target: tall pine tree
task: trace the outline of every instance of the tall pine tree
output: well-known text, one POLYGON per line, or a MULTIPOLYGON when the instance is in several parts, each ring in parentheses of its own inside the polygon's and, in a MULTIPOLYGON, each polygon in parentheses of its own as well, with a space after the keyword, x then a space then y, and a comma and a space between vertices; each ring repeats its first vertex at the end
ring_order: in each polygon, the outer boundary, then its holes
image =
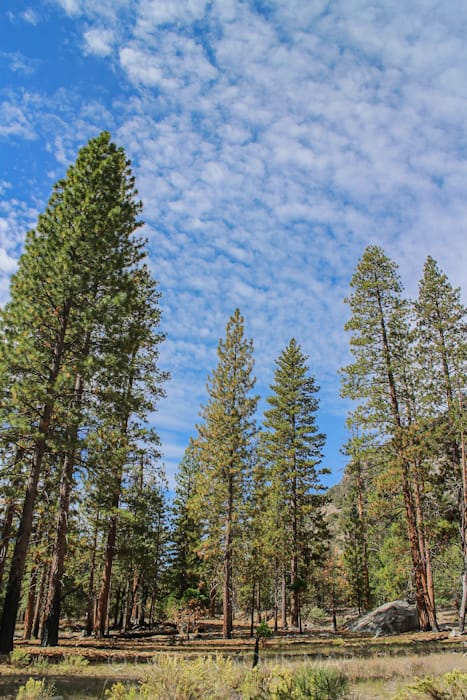
POLYGON ((271 395, 266 399, 270 407, 264 414, 264 430, 261 436, 262 454, 269 468, 265 477, 269 486, 267 500, 272 517, 270 525, 282 556, 283 575, 288 576, 291 593, 291 622, 294 627, 299 627, 299 593, 306 585, 307 544, 314 539, 320 540, 325 532, 322 509, 323 502, 319 477, 324 471, 317 468, 321 460, 325 436, 318 431, 316 416, 318 408, 317 387, 314 378, 310 375, 306 356, 293 338, 277 360, 271 395))
POLYGON ((418 435, 417 414, 413 376, 413 338, 410 326, 409 304, 402 298, 402 289, 396 266, 378 246, 369 246, 364 252, 351 281, 352 292, 347 300, 352 315, 345 328, 352 333, 350 343, 355 362, 343 369, 343 395, 360 402, 354 417, 365 430, 374 431, 384 443, 388 464, 392 464, 397 471, 405 510, 407 531, 413 566, 413 574, 418 615, 422 629, 437 629, 430 551, 427 541, 423 505, 423 482, 416 445, 418 435))
POLYGON ((435 260, 429 256, 425 264, 422 278, 419 285, 419 295, 415 303, 418 364, 418 376, 422 405, 422 412, 428 433, 426 443, 437 447, 437 454, 430 453, 429 457, 441 463, 447 459, 448 475, 455 475, 459 493, 460 523, 464 569, 462 579, 462 598, 459 617, 461 632, 464 628, 467 600, 467 471, 465 441, 465 388, 467 384, 467 323, 466 310, 460 299, 460 290, 453 288, 445 274, 439 269, 435 260), (440 454, 439 446, 443 447, 444 455, 440 454))
MULTIPOLYGON (((80 150, 75 164, 70 167, 65 178, 56 183, 45 212, 39 218, 36 228, 28 233, 24 252, 11 285, 11 299, 2 313, 3 326, 0 362, 4 395, 2 423, 8 427, 7 434, 17 436, 17 448, 27 469, 22 509, 9 575, 0 627, 0 652, 11 651, 34 512, 34 507, 44 459, 52 440, 59 434, 63 442, 62 492, 57 546, 62 547, 71 480, 80 427, 84 385, 90 386, 95 375, 96 359, 102 356, 104 339, 112 336, 126 314, 129 299, 134 299, 133 289, 139 285, 143 242, 132 236, 140 224, 141 203, 137 200, 133 177, 123 149, 115 145, 105 131, 80 150)), ((60 578, 60 564, 54 578, 57 583, 60 578)))
POLYGON ((196 497, 199 505, 198 512, 203 513, 207 537, 210 542, 212 556, 218 557, 222 570, 223 610, 223 638, 231 638, 233 627, 233 566, 239 540, 246 499, 246 492, 251 466, 251 448, 255 429, 254 414, 258 398, 251 395, 255 382, 253 375, 253 343, 244 337, 244 320, 238 308, 227 323, 225 340, 220 340, 218 346, 218 364, 209 378, 207 386, 209 399, 201 414, 204 421, 198 427, 197 447, 200 466, 196 497))

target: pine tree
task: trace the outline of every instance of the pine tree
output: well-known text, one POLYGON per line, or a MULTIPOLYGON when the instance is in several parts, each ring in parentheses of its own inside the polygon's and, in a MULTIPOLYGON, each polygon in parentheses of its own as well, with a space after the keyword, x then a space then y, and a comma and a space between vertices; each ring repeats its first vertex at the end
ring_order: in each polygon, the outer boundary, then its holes
POLYGON ((200 465, 196 455, 196 450, 192 438, 179 465, 178 471, 175 478, 176 482, 175 495, 173 503, 172 540, 172 559, 170 565, 170 573, 171 585, 176 597, 180 600, 187 590, 197 588, 200 583, 200 560, 198 555, 201 539, 201 522, 192 512, 190 504, 195 492, 196 479, 200 469, 200 465))
MULTIPOLYGON (((439 269, 434 259, 428 256, 424 269, 424 273, 419 285, 419 295, 415 305, 417 326, 418 376, 422 397, 422 413, 427 425, 426 443, 430 445, 443 446, 448 460, 448 474, 455 473, 460 495, 460 526, 464 564, 462 601, 459 618, 461 631, 463 631, 467 602, 467 470, 465 446, 465 419, 464 394, 467 383, 467 334, 466 311, 460 300, 460 290, 452 287, 447 278, 439 269)), ((444 458, 439 454, 429 454, 430 459, 437 458, 441 464, 444 458)))
POLYGON ((11 299, 2 313, 3 326, 0 364, 5 402, 1 421, 8 426, 8 434, 16 436, 18 449, 24 449, 23 462, 29 465, 22 511, 13 554, 0 629, 0 651, 7 652, 11 650, 42 462, 52 439, 60 436, 66 445, 62 455, 68 460, 62 475, 63 495, 61 513, 65 513, 81 417, 82 385, 90 385, 95 374, 94 360, 104 354, 103 341, 112 335, 127 307, 127 300, 134 297, 131 291, 139 274, 143 243, 132 236, 140 224, 138 217, 141 210, 130 169, 123 150, 112 143, 106 131, 81 148, 75 164, 70 167, 65 178, 56 183, 44 214, 40 216, 36 228, 28 233, 24 252, 11 285, 11 299), (72 416, 72 420, 63 423, 65 416, 72 416))
POLYGON ((238 308, 227 323, 225 340, 220 340, 218 346, 218 364, 209 378, 207 387, 209 399, 201 414, 204 422, 198 426, 197 449, 201 468, 197 482, 198 513, 203 513, 208 546, 212 548, 210 556, 216 558, 222 567, 223 595, 223 638, 231 638, 233 626, 233 565, 241 532, 241 525, 244 515, 247 482, 251 468, 251 445, 255 431, 254 414, 258 398, 250 395, 256 380, 252 377, 253 363, 253 343, 244 337, 244 321, 238 308))
POLYGON ((434 595, 432 583, 430 551, 427 541, 423 509, 423 478, 420 471, 420 460, 417 451, 418 427, 413 371, 413 337, 410 327, 409 304, 402 298, 402 289, 396 266, 378 246, 369 246, 365 251, 351 280, 352 294, 347 299, 352 315, 345 328, 352 333, 350 343, 355 362, 343 369, 343 395, 360 402, 354 416, 364 429, 375 432, 385 444, 388 462, 397 466, 405 509, 408 537, 412 559, 417 609, 422 629, 437 629, 434 595))
POLYGON ((291 621, 293 626, 299 627, 299 593, 305 585, 306 565, 306 542, 314 538, 319 539, 325 529, 321 507, 323 503, 319 477, 324 471, 317 468, 321 460, 325 436, 317 430, 316 415, 318 408, 317 387, 306 363, 307 358, 293 338, 277 360, 271 395, 266 399, 270 407, 264 414, 264 430, 261 436, 262 453, 269 468, 266 478, 269 485, 268 501, 271 514, 270 528, 275 534, 276 546, 288 560, 289 583, 291 591, 291 621))
POLYGON ((369 483, 368 464, 370 447, 366 438, 357 431, 356 426, 352 426, 353 433, 345 448, 345 453, 349 456, 350 460, 346 467, 344 478, 346 493, 341 514, 341 528, 344 533, 344 557, 347 564, 347 577, 360 614, 369 610, 371 599, 368 545, 367 490, 372 487, 369 483))

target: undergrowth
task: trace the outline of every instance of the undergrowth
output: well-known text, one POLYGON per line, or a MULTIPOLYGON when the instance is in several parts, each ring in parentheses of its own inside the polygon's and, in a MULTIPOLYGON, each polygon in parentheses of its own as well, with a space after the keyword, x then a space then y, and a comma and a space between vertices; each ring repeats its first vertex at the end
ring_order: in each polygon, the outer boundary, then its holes
POLYGON ((344 675, 333 669, 317 668, 305 665, 296 670, 282 666, 263 666, 250 670, 220 655, 188 661, 168 655, 161 655, 144 680, 138 687, 116 683, 106 693, 107 700, 265 700, 339 700, 348 696, 348 682, 344 675))

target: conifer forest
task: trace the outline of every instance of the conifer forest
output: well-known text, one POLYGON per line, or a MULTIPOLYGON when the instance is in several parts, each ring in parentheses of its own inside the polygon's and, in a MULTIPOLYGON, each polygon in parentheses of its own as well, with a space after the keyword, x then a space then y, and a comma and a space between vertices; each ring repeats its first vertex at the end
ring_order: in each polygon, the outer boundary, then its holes
POLYGON ((58 645, 65 621, 73 620, 85 636, 103 639, 112 629, 122 632, 197 615, 220 619, 223 639, 232 638, 238 620, 266 621, 273 632, 286 629, 300 633, 317 609, 337 619, 342 610, 353 609, 358 615, 397 598, 415 603, 421 630, 438 631, 440 607, 455 608, 459 630, 463 633, 467 606, 467 467, 466 460, 467 350, 466 313, 460 295, 432 257, 426 259, 415 299, 405 297, 396 263, 376 244, 362 251, 345 300, 350 317, 345 328, 352 362, 341 369, 341 395, 352 408, 347 419, 346 470, 340 483, 327 489, 323 484, 322 451, 327 437, 319 430, 320 382, 300 344, 292 337, 272 367, 268 396, 255 393, 254 339, 247 338, 241 309, 233 310, 217 349, 217 363, 207 378, 207 397, 177 473, 175 491, 168 489, 157 429, 157 405, 171 379, 160 367, 159 354, 164 338, 160 322, 164 301, 147 262, 146 242, 139 235, 143 214, 129 160, 105 131, 85 144, 63 179, 58 180, 34 229, 29 231, 1 318, 0 377, 1 405, 0 462, 0 654, 9 654, 19 639, 38 639, 44 648, 58 645), (267 407, 259 416, 259 399, 267 407))

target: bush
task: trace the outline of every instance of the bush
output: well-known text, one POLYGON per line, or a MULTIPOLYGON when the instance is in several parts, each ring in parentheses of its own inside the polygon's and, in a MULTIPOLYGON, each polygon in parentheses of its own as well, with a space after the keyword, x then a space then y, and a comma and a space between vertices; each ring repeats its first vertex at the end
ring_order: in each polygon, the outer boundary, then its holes
POLYGON ((60 667, 66 670, 68 669, 72 670, 76 670, 87 667, 89 665, 89 661, 84 657, 80 655, 69 655, 64 657, 60 664, 60 667))
POLYGON ((302 610, 302 618, 305 624, 317 626, 321 626, 327 623, 328 617, 327 613, 322 609, 318 607, 306 605, 302 610))
POLYGON ((349 686, 347 678, 344 675, 333 669, 322 669, 304 668, 295 674, 290 698, 294 700, 338 700, 345 697, 348 692, 349 686))
POLYGON ((425 678, 419 679, 397 694, 393 700, 464 700, 467 696, 467 673, 454 670, 439 677, 433 676, 426 676, 425 678))
POLYGON ((242 700, 283 700, 283 698, 290 698, 293 685, 293 674, 291 669, 281 666, 276 666, 272 668, 261 666, 249 671, 244 677, 241 684, 241 696, 242 700))
POLYGON ((189 661, 175 658, 168 655, 160 655, 140 689, 141 696, 153 700, 199 700, 199 698, 207 698, 218 700, 229 700, 232 696, 232 690, 236 688, 240 678, 239 668, 234 666, 234 662, 219 655, 214 657, 200 658, 189 661))
POLYGON ((11 665, 17 668, 23 668, 29 665, 31 661, 31 658, 29 653, 21 649, 15 649, 10 653, 10 657, 9 657, 11 665))
POLYGON ((32 667, 35 673, 44 671, 44 672, 48 670, 50 666, 49 659, 45 656, 38 656, 33 662, 32 667))
POLYGON ((16 700, 45 700, 53 696, 55 689, 54 685, 52 684, 47 685, 44 679, 42 680, 36 680, 32 678, 29 678, 25 685, 20 687, 16 696, 16 700))
POLYGON ((198 700, 202 698, 213 700, 300 700, 340 700, 347 696, 348 683, 346 678, 335 670, 305 667, 297 671, 288 666, 261 667, 250 670, 245 667, 221 656, 199 658, 187 660, 168 655, 160 655, 153 668, 149 671, 145 680, 138 688, 116 683, 106 693, 107 700, 198 700))
MULTIPOLYGON (((198 700, 203 697, 212 700, 230 700, 234 698, 245 700, 338 700, 347 696, 348 683, 346 677, 332 669, 318 669, 308 667, 295 671, 288 667, 280 666, 270 667, 266 666, 248 670, 243 666, 221 656, 195 659, 188 661, 162 654, 160 659, 140 688, 140 697, 150 700, 198 700)), ((127 700, 136 696, 114 695, 110 700, 127 700)))
POLYGON ((134 686, 126 687, 123 683, 119 682, 112 685, 111 689, 107 689, 105 692, 105 697, 109 700, 136 700, 142 697, 138 691, 134 686))
POLYGON ((166 612, 169 620, 175 624, 179 633, 188 637, 190 633, 197 632, 200 621, 207 613, 207 600, 205 595, 195 589, 188 589, 180 599, 173 597, 168 600, 166 606, 166 612))

